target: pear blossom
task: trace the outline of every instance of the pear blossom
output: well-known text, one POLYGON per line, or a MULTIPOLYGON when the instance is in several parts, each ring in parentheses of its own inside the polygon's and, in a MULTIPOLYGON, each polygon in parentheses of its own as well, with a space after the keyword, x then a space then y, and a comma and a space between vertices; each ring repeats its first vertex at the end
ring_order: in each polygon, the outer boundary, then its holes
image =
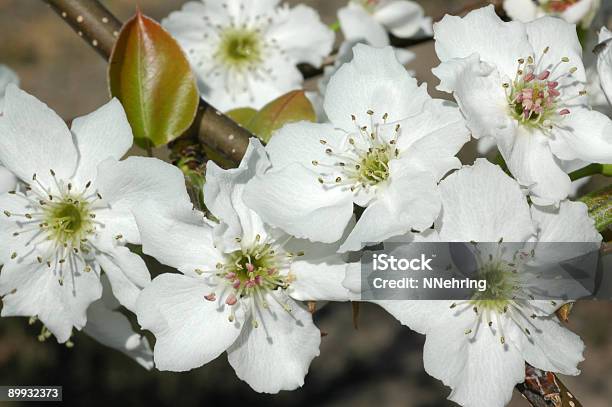
POLYGON ((475 138, 494 137, 510 171, 521 184, 528 189, 534 203, 541 205, 556 204, 567 197, 572 183, 565 171, 563 162, 612 163, 612 123, 608 117, 590 109, 584 88, 586 84, 585 72, 581 59, 582 52, 576 33, 575 26, 557 18, 544 17, 528 23, 504 22, 496 15, 492 5, 471 12, 464 17, 445 16, 442 21, 434 25, 436 52, 442 63, 432 71, 441 81, 438 89, 453 93, 475 138))
POLYGON ((553 16, 558 17, 570 23, 579 24, 582 28, 587 29, 591 24, 601 5, 601 0, 503 0, 503 6, 504 10, 510 18, 523 22, 529 22, 544 16, 553 16))
POLYGON ((244 186, 253 176, 269 167, 269 161, 260 142, 253 138, 238 169, 223 170, 210 161, 207 166, 204 194, 205 204, 217 221, 209 221, 201 212, 194 210, 188 199, 175 199, 170 206, 164 208, 146 202, 134 211, 142 235, 143 251, 163 263, 178 269, 183 274, 165 273, 155 278, 138 299, 136 312, 141 326, 153 332, 156 337, 154 357, 157 368, 161 370, 184 371, 202 366, 227 351, 228 359, 238 376, 258 392, 275 393, 281 390, 292 390, 302 385, 311 360, 318 355, 321 333, 313 323, 312 316, 300 302, 322 300, 342 301, 348 299, 348 292, 342 285, 347 265, 336 252, 337 246, 315 244, 295 238, 264 223, 257 213, 248 208, 243 201, 244 186))
POLYGON ((595 50, 597 57, 596 66, 601 88, 603 91, 608 102, 608 108, 612 100, 612 52, 611 43, 612 33, 606 27, 602 27, 598 36, 598 44, 595 50))
POLYGON ((391 47, 378 49, 359 44, 354 49, 354 61, 343 65, 330 80, 325 97, 324 108, 330 123, 319 124, 303 122, 287 125, 274 135, 266 148, 272 164, 269 170, 250 181, 245 192, 247 204, 268 223, 298 237, 328 243, 340 240, 352 219, 354 203, 366 209, 340 248, 341 252, 361 249, 365 243, 381 241, 390 237, 430 227, 441 209, 437 182, 451 170, 461 166, 455 155, 470 137, 457 107, 449 102, 433 99, 427 94, 426 85, 418 86, 416 81, 397 60, 391 47))
POLYGON ((389 38, 388 31, 397 37, 404 38, 412 37, 418 34, 428 35, 432 34, 431 28, 432 22, 431 18, 425 16, 423 8, 416 2, 407 0, 349 0, 347 5, 338 11, 340 27, 346 40, 355 40, 364 39, 370 44, 377 47, 389 46, 389 38))
MULTIPOLYGON (((426 371, 452 388, 449 399, 467 407, 502 407, 510 401, 514 387, 525 380, 525 362, 543 370, 569 375, 579 375, 577 364, 583 360, 584 345, 580 338, 564 327, 554 313, 564 302, 535 299, 542 282, 526 271, 529 264, 550 257, 550 249, 542 246, 542 242, 591 242, 596 251, 602 239, 588 215, 587 205, 579 202, 562 201, 559 208, 529 206, 518 184, 498 167, 483 159, 478 159, 473 166, 464 168, 448 176, 440 185, 444 210, 433 229, 407 238, 414 245, 424 242, 491 242, 524 242, 533 249, 533 254, 524 253, 524 258, 516 258, 511 251, 496 250, 491 256, 479 255, 480 273, 488 282, 485 292, 476 292, 471 299, 462 301, 440 300, 389 300, 375 301, 405 325, 426 336, 423 358, 426 371)), ((360 291, 360 266, 356 262, 348 271, 345 285, 355 293, 360 291)), ((572 253, 563 253, 556 260, 571 259, 572 253)))
POLYGON ((287 5, 279 5, 280 0, 203 0, 187 2, 181 10, 171 13, 161 24, 176 38, 185 51, 199 79, 202 97, 221 110, 243 107, 260 108, 268 102, 290 91, 301 87, 303 78, 296 65, 300 63, 308 63, 314 66, 320 66, 324 58, 331 52, 334 39, 333 31, 323 24, 315 10, 302 4, 290 9, 287 5))
POLYGON ((184 179, 179 169, 156 159, 134 157, 118 161, 132 145, 133 138, 130 126, 120 103, 115 98, 91 114, 75 119, 70 130, 59 116, 40 101, 13 85, 7 87, 4 115, 0 119, 0 161, 22 181, 17 189, 0 195, 0 262, 3 266, 0 275, 0 293, 3 303, 1 316, 36 316, 60 343, 70 339, 73 327, 79 330, 86 326, 88 306, 102 296, 101 271, 107 275, 114 294, 123 306, 132 310, 140 290, 150 282, 150 276, 143 260, 125 247, 126 243, 139 244, 140 238, 130 209, 146 197, 160 202, 182 196, 184 179))

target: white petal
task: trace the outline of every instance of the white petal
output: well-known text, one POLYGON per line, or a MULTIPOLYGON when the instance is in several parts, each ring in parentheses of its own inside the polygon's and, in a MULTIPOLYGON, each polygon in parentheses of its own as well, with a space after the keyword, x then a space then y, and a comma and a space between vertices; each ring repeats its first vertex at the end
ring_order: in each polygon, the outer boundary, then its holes
MULTIPOLYGON (((576 71, 566 80, 558 80, 562 85, 567 82, 579 81, 583 86, 586 81, 586 77, 584 67, 582 61, 582 48, 579 41, 575 25, 554 17, 546 16, 525 24, 526 31, 539 65, 542 68, 548 67, 551 68, 558 64, 564 56, 570 59, 570 66, 562 66, 553 73, 558 76, 562 73, 568 72, 571 67, 575 67, 576 71), (548 47, 546 54, 542 52, 548 47)), ((567 87, 563 91, 568 92, 567 87)))
POLYGON ((154 158, 131 157, 120 162, 110 158, 98 166, 98 174, 96 185, 105 202, 109 203, 112 210, 120 213, 124 216, 130 216, 131 212, 135 210, 146 200, 154 201, 159 205, 172 206, 174 201, 189 202, 189 196, 187 192, 183 173, 176 167, 154 158))
POLYGON ((229 312, 219 293, 217 293, 219 301, 210 301, 205 298, 214 288, 205 283, 204 280, 177 274, 166 273, 158 276, 152 282, 142 293, 138 300, 136 312, 140 325, 154 334, 156 338, 154 353, 155 364, 159 370, 186 371, 199 367, 215 359, 229 347, 239 336, 244 318, 239 312, 236 319, 232 324, 228 319, 229 312))
MULTIPOLYGON (((8 263, 3 266, 0 275, 0 296, 4 296, 3 301, 2 316, 37 316, 40 320, 55 336, 60 343, 65 342, 70 338, 73 326, 80 331, 85 325, 87 320, 86 312, 90 304, 101 297, 102 287, 96 272, 78 272, 73 278, 66 269, 62 286, 53 270, 44 265, 36 264, 35 265, 8 263)), ((80 264, 79 270, 84 269, 84 264, 80 264)))
POLYGON ((11 84, 6 89, 4 114, 0 123, 0 162, 17 176, 26 182, 30 182, 34 173, 46 184, 51 184, 45 181, 51 178, 50 169, 54 170, 59 179, 69 179, 75 171, 77 160, 77 153, 71 134, 63 120, 53 111, 42 102, 11 84))
POLYGON ((505 160, 510 171, 521 185, 528 187, 534 203, 541 205, 547 205, 554 204, 567 197, 571 189, 571 182, 569 177, 562 169, 552 153, 547 137, 536 130, 532 131, 519 126, 511 148, 498 144, 501 153, 505 160))
POLYGON ((142 258, 125 247, 117 246, 102 253, 96 258, 107 275, 112 287, 113 293, 123 306, 132 311, 135 309, 136 301, 142 289, 150 283, 151 279, 148 269, 142 258))
POLYGON ((162 208, 153 202, 146 201, 134 212, 142 237, 142 244, 144 253, 148 254, 164 264, 178 269, 184 273, 193 275, 195 270, 199 268, 203 270, 214 270, 217 263, 222 260, 222 256, 214 247, 212 227, 205 223, 203 214, 193 210, 190 203, 177 201, 174 207, 162 208))
POLYGON ((269 57, 262 69, 271 71, 274 76, 275 80, 271 81, 261 75, 245 74, 245 80, 248 85, 242 86, 231 83, 235 86, 232 90, 236 93, 231 93, 223 82, 216 87, 200 85, 200 90, 202 98, 212 104, 221 111, 227 111, 235 108, 250 107, 256 109, 260 109, 268 103, 277 98, 293 90, 299 90, 302 86, 303 78, 300 72, 295 65, 282 58, 282 55, 269 57), (246 87, 250 91, 243 91, 246 87))
POLYGON ((16 236, 13 234, 21 229, 20 225, 11 217, 6 217, 4 211, 13 214, 23 214, 29 212, 29 202, 16 195, 7 193, 0 195, 0 265, 9 262, 12 254, 16 252, 21 256, 25 256, 29 259, 31 263, 35 263, 35 256, 26 254, 32 251, 26 248, 28 241, 32 239, 32 234, 38 232, 35 230, 31 233, 21 233, 16 236))
MULTIPOLYGON (((108 306, 103 298, 91 304, 87 312, 87 323, 83 330, 86 334, 90 336, 100 343, 104 345, 122 352, 133 359, 147 370, 153 369, 153 353, 146 338, 134 331, 127 317, 115 309, 108 306)), ((112 296, 109 286, 105 284, 103 296, 112 296)))
POLYGON ((436 53, 441 61, 445 62, 454 58, 465 58, 475 53, 479 55, 481 60, 495 66, 502 73, 511 78, 515 76, 518 58, 526 57, 532 54, 532 49, 528 42, 524 24, 517 22, 504 22, 496 15, 493 4, 470 12, 464 18, 446 15, 440 22, 434 24, 435 42, 436 53))
POLYGON ((346 7, 338 9, 338 18, 343 35, 346 41, 360 40, 364 39, 370 44, 377 47, 381 47, 389 45, 389 37, 384 27, 370 14, 362 7, 351 2, 346 7))
POLYGON ((550 142, 551 149, 556 156, 564 160, 572 160, 579 159, 584 161, 608 164, 612 164, 612 121, 605 115, 596 111, 580 108, 573 108, 571 112, 554 132, 554 137, 550 142))
POLYGON ((602 237, 595 228, 593 219, 589 217, 588 208, 584 203, 580 202, 562 201, 558 208, 532 206, 531 211, 533 219, 539 224, 539 231, 538 242, 600 242, 602 237))
POLYGON ((12 173, 4 167, 0 165, 0 194, 6 193, 6 192, 14 190, 17 184, 17 179, 13 173, 12 173))
POLYGON ((79 159, 77 171, 77 180, 84 184, 95 179, 97 172, 97 165, 110 157, 119 161, 132 145, 133 141, 132 131, 121 103, 115 97, 112 100, 92 113, 75 119, 71 128, 79 154, 79 159))
POLYGON ((484 159, 477 159, 473 167, 465 167, 449 176, 440 183, 443 209, 441 220, 437 225, 442 241, 464 241, 497 242, 502 238, 507 242, 522 242, 535 233, 535 228, 532 222, 527 201, 518 184, 508 176, 497 166, 490 163, 484 159))
POLYGON ((6 87, 10 84, 14 84, 19 87, 19 78, 15 72, 5 65, 0 65, 0 112, 2 112, 4 107, 4 99, 6 87))
POLYGON ((300 301, 348 301, 349 294, 342 284, 346 273, 347 264, 340 255, 336 254, 337 246, 311 243, 300 240, 296 247, 300 247, 304 251, 304 255, 297 258, 292 262, 290 273, 294 278, 288 291, 291 297, 300 301))
POLYGON ((222 223, 215 231, 221 237, 224 251, 232 251, 237 250, 241 247, 235 238, 240 238, 243 244, 249 245, 255 242, 256 236, 264 231, 263 223, 257 214, 247 207, 243 199, 243 193, 247 182, 258 174, 263 173, 270 165, 264 149, 260 142, 256 139, 252 138, 239 167, 234 169, 224 170, 210 160, 207 166, 206 171, 206 181, 204 185, 204 198, 206 206, 217 219, 222 223))
POLYGON ((419 87, 415 78, 411 77, 397 59, 391 47, 379 49, 357 43, 353 50, 354 56, 353 61, 342 66, 331 79, 327 88, 324 106, 328 117, 335 126, 347 131, 355 131, 355 124, 352 120, 351 115, 355 115, 359 124, 369 124, 371 118, 367 112, 371 109, 378 117, 388 113, 390 122, 394 122, 419 113, 423 110, 425 104, 430 98, 424 86, 419 87))
POLYGON ((437 315, 441 315, 449 311, 450 303, 446 301, 437 301, 419 300, 415 301, 403 300, 381 300, 383 301, 372 301, 379 305, 404 325, 417 332, 423 334, 425 333, 437 324, 437 315))
POLYGON ((428 332, 423 353, 425 369, 429 374, 441 380, 453 390, 448 398, 465 407, 503 407, 509 402, 515 385, 524 381, 525 375, 524 358, 512 344, 501 345, 499 335, 493 335, 490 328, 482 324, 469 338, 464 330, 473 328, 474 315, 469 307, 458 316, 454 315, 448 310, 449 316, 443 316, 436 327, 428 332))
POLYGON ((407 233, 412 229, 423 230, 431 226, 439 214, 441 205, 439 192, 433 174, 412 168, 395 174, 392 165, 388 188, 378 192, 376 200, 366 208, 353 230, 338 251, 342 252, 358 250, 368 244, 381 242, 389 238, 407 233))
POLYGON ((498 72, 493 66, 481 62, 477 54, 461 59, 454 59, 439 66, 431 71, 442 81, 437 89, 449 92, 453 92, 461 110, 465 116, 468 128, 472 131, 474 137, 479 138, 489 136, 495 137, 499 143, 508 143, 514 133, 514 124, 507 112, 507 102, 506 95, 502 86, 503 81, 498 72))
POLYGON ((597 55, 597 69, 601 84, 601 86, 607 98, 608 102, 612 101, 612 44, 611 37, 612 39, 612 34, 606 27, 602 27, 599 36, 599 44, 594 51, 597 55))
MULTIPOLYGON (((416 166, 431 173, 437 182, 450 171, 461 167, 461 163, 456 155, 463 146, 470 138, 470 133, 457 107, 452 103, 434 99, 429 105, 423 116, 428 116, 428 125, 422 130, 425 134, 405 149, 400 157, 409 161, 416 166)), ((416 132, 409 119, 405 128, 409 136, 413 136, 416 132)), ((398 148, 403 149, 398 141, 398 148)))
POLYGON ((309 239, 326 243, 332 243, 340 239, 353 214, 353 203, 350 191, 344 191, 340 188, 328 188, 317 181, 318 175, 300 164, 293 164, 278 170, 271 170, 264 175, 256 177, 248 183, 244 193, 244 199, 251 208, 258 213, 266 223, 279 228, 296 237, 309 239))
POLYGON ((527 362, 533 366, 543 370, 569 375, 576 375, 580 373, 576 365, 584 360, 583 353, 585 346, 580 337, 562 325, 554 315, 549 317, 540 317, 536 319, 529 318, 529 323, 524 317, 522 323, 530 328, 530 336, 517 329, 512 331, 512 341, 517 347, 527 362))
POLYGON ((517 20, 523 22, 528 22, 534 20, 538 17, 538 7, 536 3, 531 0, 504 0, 502 5, 504 10, 512 20, 517 20))
POLYGON ((288 11, 287 16, 273 26, 268 33, 270 37, 276 39, 277 43, 286 50, 286 54, 296 63, 308 63, 314 66, 320 66, 324 57, 330 54, 335 37, 333 31, 321 22, 320 17, 314 9, 300 4, 288 11))
POLYGON ((561 14, 561 18, 566 21, 570 23, 579 24, 583 19, 581 27, 587 30, 598 9, 600 0, 582 0, 571 5, 561 14))
POLYGON ((257 328, 247 325, 236 342, 228 350, 228 360, 235 370, 238 377, 248 383, 255 391, 267 393, 277 393, 282 390, 293 390, 303 385, 305 376, 312 360, 319 355, 319 347, 321 340, 321 334, 312 321, 312 315, 300 305, 289 299, 274 299, 272 294, 267 294, 265 298, 269 305, 268 309, 259 308, 252 316, 259 323, 257 328), (291 309, 291 313, 287 312, 277 301, 284 301, 291 309))
POLYGON ((340 150, 345 143, 346 134, 336 129, 330 124, 324 124, 305 122, 299 122, 286 125, 276 132, 265 148, 274 169, 279 169, 285 166, 296 163, 300 163, 307 168, 313 168, 312 160, 323 162, 329 160, 329 156, 325 152, 328 147, 334 150, 340 150), (320 141, 324 139, 325 145, 320 141))
POLYGON ((401 38, 411 37, 419 32, 423 26, 424 14, 423 8, 416 2, 405 0, 393 0, 383 5, 375 11, 375 19, 382 24, 394 35, 401 38))

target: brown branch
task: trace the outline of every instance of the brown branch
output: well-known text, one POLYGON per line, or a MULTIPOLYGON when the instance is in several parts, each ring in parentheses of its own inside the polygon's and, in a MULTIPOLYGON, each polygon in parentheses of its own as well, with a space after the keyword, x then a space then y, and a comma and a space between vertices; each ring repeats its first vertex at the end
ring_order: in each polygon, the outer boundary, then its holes
MULTIPOLYGON (((107 60, 110 56, 113 46, 122 26, 121 22, 113 15, 97 0, 44 0, 91 46, 107 60)), ((205 101, 200 100, 199 112, 191 128, 183 137, 198 141, 221 153, 235 163, 239 163, 247 148, 249 139, 252 134, 205 101)))

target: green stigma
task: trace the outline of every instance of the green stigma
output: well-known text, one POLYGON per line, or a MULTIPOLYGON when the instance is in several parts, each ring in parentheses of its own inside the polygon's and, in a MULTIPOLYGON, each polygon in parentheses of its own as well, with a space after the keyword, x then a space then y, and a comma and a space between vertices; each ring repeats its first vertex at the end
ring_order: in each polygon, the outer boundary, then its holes
POLYGON ((234 288, 238 297, 250 295, 260 290, 266 291, 275 290, 278 288, 287 288, 290 282, 290 277, 280 274, 280 270, 287 267, 288 258, 293 255, 285 253, 277 253, 272 245, 267 243, 261 244, 258 243, 247 249, 243 249, 232 252, 228 256, 225 264, 218 264, 217 267, 220 270, 219 275, 229 281, 230 285, 234 288))
POLYGON ((224 64, 242 68, 261 61, 262 55, 262 45, 259 34, 255 31, 247 29, 237 28, 232 28, 225 31, 221 34, 221 40, 217 55, 224 64))
POLYGON ((388 179, 389 177, 389 167, 388 165, 391 158, 395 153, 393 148, 387 144, 385 145, 371 147, 363 156, 357 169, 358 173, 358 179, 362 184, 375 185, 388 179))
POLYGON ((517 286, 517 281, 512 266, 504 261, 491 261, 483 266, 478 274, 478 278, 486 281, 486 291, 476 291, 470 302, 481 309, 495 311, 499 313, 504 313, 513 300, 514 293, 517 286))
POLYGON ((80 201, 71 197, 66 197, 60 202, 48 202, 44 207, 45 211, 44 224, 49 232, 49 240, 53 240, 59 243, 76 247, 80 247, 80 240, 85 239, 92 229, 92 219, 90 215, 90 206, 88 202, 80 201))

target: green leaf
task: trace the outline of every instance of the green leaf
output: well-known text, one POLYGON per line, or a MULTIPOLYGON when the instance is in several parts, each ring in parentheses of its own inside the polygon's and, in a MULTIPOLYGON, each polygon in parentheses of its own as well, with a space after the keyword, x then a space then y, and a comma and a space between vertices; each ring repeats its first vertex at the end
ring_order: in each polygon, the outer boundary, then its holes
POLYGON ((602 232, 612 224, 612 184, 602 189, 591 193, 581 198, 580 201, 584 202, 589 207, 589 214, 595 221, 595 225, 598 231, 602 232))
POLYGON ((248 128, 249 123, 254 117, 258 113, 256 109, 247 107, 245 108, 239 108, 228 111, 226 115, 232 119, 232 120, 246 128, 248 128))
POLYGON ((256 113, 245 127, 265 142, 269 141, 274 131, 279 129, 289 123, 301 121, 316 121, 316 114, 311 103, 305 95, 304 90, 296 90, 288 93, 274 100, 263 107, 260 111, 256 113))
POLYGON ((164 145, 180 136, 192 123, 196 115, 199 99, 195 78, 185 55, 176 41, 155 21, 143 15, 139 11, 123 27, 118 37, 110 58, 108 77, 111 95, 117 97, 122 103, 134 133, 136 144, 144 148, 164 145))

